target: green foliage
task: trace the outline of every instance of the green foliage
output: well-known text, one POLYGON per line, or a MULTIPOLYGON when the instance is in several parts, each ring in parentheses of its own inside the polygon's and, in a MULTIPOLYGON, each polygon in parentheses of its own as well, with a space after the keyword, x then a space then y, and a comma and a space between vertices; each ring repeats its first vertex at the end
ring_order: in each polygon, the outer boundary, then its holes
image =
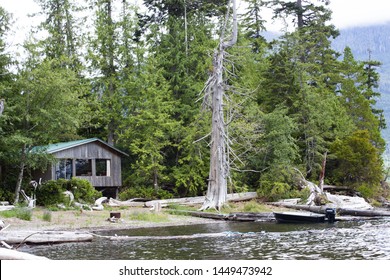
POLYGON ((44 221, 51 222, 52 218, 52 212, 50 211, 46 211, 43 213, 42 220, 44 221))
POLYGON ((264 198, 268 201, 277 201, 283 199, 291 198, 291 188, 288 184, 279 182, 262 181, 257 191, 259 197, 264 198))
MULTIPOLYGON (((18 69, 16 75, 8 71, 18 54, 7 53, 6 36, 12 26, 10 15, 0 7, 0 100, 4 99, 6 105, 0 120, 0 198, 10 202, 23 184, 18 178, 30 179, 32 169, 43 169, 54 160, 45 154, 30 153, 33 146, 88 137, 99 137, 119 146, 130 154, 122 168, 126 189, 120 194, 123 199, 136 197, 163 198, 172 196, 202 195, 206 189, 209 170, 209 133, 210 115, 202 112, 199 96, 212 70, 212 54, 218 42, 216 36, 224 22, 226 1, 171 1, 153 0, 143 1, 149 12, 142 17, 137 7, 128 1, 94 0, 84 3, 68 0, 37 0, 42 9, 43 21, 35 31, 45 34, 40 40, 31 39, 24 45, 28 55, 24 63, 11 68, 18 69), (89 15, 91 25, 86 34, 77 26, 89 15)), ((239 24, 241 29, 239 40, 225 60, 226 89, 229 99, 224 108, 229 112, 226 122, 228 127, 232 190, 241 191, 256 189, 260 181, 260 193, 268 199, 300 195, 296 189, 297 178, 291 167, 299 167, 305 176, 313 181, 317 179, 324 153, 328 151, 329 159, 326 168, 326 179, 335 184, 349 184, 361 189, 365 197, 375 196, 381 173, 380 155, 385 147, 380 130, 385 127, 383 112, 374 106, 380 95, 378 89, 380 61, 355 61, 350 48, 345 49, 342 61, 330 42, 339 33, 329 22, 331 13, 324 1, 272 1, 246 0, 247 5, 239 24), (284 19, 287 25, 292 18, 296 28, 268 44, 260 35, 263 28, 262 8, 271 2, 276 16, 284 19)), ((41 189, 41 204, 55 204, 63 202, 62 191, 71 190, 77 199, 90 204, 99 195, 87 182, 72 181, 51 183, 41 189)))
POLYGON ((77 202, 88 203, 92 204, 96 199, 102 196, 100 192, 95 189, 87 180, 77 178, 73 178, 70 180, 61 179, 57 180, 51 180, 44 183, 37 189, 36 194, 37 200, 37 204, 48 207, 51 206, 55 206, 62 203, 69 206, 69 199, 63 193, 68 190, 72 192, 77 202))
POLYGON ((15 217, 22 220, 31 221, 32 217, 32 210, 28 208, 22 207, 17 207, 13 209, 5 211, 0 211, 0 216, 1 216, 5 218, 10 218, 15 217))
POLYGON ((63 203, 67 203, 64 195, 63 192, 66 191, 66 186, 65 188, 66 181, 62 179, 63 180, 51 180, 44 183, 36 190, 37 204, 37 205, 46 206, 52 206, 63 203))
POLYGON ((336 140, 331 147, 331 152, 336 158, 333 163, 335 167, 330 173, 334 180, 344 185, 353 186, 357 187, 362 185, 366 185, 372 188, 379 187, 382 176, 382 160, 378 150, 371 141, 369 132, 365 130, 358 130, 351 135, 341 140, 336 140))
POLYGON ((149 187, 130 187, 121 191, 119 194, 119 198, 122 200, 128 200, 134 198, 141 198, 153 200, 156 199, 166 199, 173 198, 173 195, 169 192, 165 190, 161 189, 156 189, 149 187))
POLYGON ((275 201, 283 199, 294 198, 299 198, 303 201, 306 201, 310 194, 310 190, 306 189, 301 190, 298 183, 299 181, 299 176, 295 170, 289 169, 280 169, 278 170, 271 170, 263 175, 260 181, 259 187, 257 190, 258 195, 268 201, 275 201))
POLYGON ((12 191, 11 191, 5 187, 1 186, 0 189, 0 200, 3 201, 12 201, 13 197, 13 195, 12 191))
POLYGON ((66 190, 70 191, 73 193, 75 201, 92 204, 97 199, 102 196, 102 193, 98 191, 94 188, 90 182, 84 179, 77 178, 73 178, 69 180, 64 180, 59 181, 65 186, 66 190))
POLYGON ((374 198, 378 190, 378 188, 375 188, 366 184, 363 184, 359 186, 358 185, 357 190, 365 199, 369 199, 374 198))

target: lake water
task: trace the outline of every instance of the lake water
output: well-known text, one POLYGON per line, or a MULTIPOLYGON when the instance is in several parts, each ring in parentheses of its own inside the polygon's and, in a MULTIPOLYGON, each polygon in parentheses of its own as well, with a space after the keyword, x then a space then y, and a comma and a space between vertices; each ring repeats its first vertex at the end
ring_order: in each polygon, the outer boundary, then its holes
POLYGON ((207 259, 220 260, 224 259, 235 260, 248 260, 252 259, 271 260, 286 260, 293 259, 302 260, 325 259, 337 260, 356 259, 390 259, 390 218, 362 221, 341 221, 334 224, 282 224, 270 222, 232 222, 187 226, 126 230, 111 232, 98 232, 102 235, 152 236, 166 236, 199 234, 198 237, 186 239, 160 239, 116 240, 98 239, 94 242, 24 247, 22 251, 54 259, 98 260, 103 259, 109 260, 158 259, 202 260, 207 259), (224 233, 224 236, 209 236, 208 233, 224 233))

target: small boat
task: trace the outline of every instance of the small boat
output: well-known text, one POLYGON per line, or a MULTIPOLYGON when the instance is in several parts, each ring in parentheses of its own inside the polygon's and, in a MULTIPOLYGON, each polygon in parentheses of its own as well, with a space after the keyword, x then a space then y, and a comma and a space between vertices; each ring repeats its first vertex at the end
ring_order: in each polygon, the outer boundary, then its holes
POLYGON ((326 215, 324 214, 319 214, 307 212, 274 212, 274 216, 277 222, 288 223, 321 223, 325 222, 325 219, 326 215))

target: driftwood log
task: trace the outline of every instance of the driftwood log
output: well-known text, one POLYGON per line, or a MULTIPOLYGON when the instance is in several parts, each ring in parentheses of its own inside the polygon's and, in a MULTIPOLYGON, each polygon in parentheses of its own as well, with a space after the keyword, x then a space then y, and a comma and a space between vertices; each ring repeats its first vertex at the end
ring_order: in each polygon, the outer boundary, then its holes
MULTIPOLYGON (((203 196, 199 196, 197 197, 193 197, 179 198, 160 200, 143 201, 139 201, 139 199, 133 199, 125 201, 121 201, 114 199, 110 198, 108 205, 114 207, 124 206, 133 207, 155 207, 156 203, 159 203, 161 207, 166 207, 171 204, 188 205, 200 205, 204 203, 205 197, 203 196)), ((247 192, 245 193, 235 193, 227 195, 227 201, 234 202, 245 201, 257 198, 257 192, 247 192)))
MULTIPOLYGON (((379 217, 390 216, 390 211, 377 210, 371 209, 352 209, 337 207, 335 207, 337 214, 342 215, 360 216, 371 217, 379 217)), ((295 205, 288 203, 278 202, 274 202, 276 203, 271 203, 272 205, 299 210, 303 210, 318 213, 324 214, 329 206, 322 206, 300 205, 295 205)))
POLYGON ((43 231, 39 232, 29 231, 2 231, 0 235, 0 241, 4 241, 8 244, 22 244, 26 243, 31 244, 51 244, 55 243, 78 242, 88 242, 93 240, 93 234, 89 233, 76 232, 58 231, 43 231))
POLYGON ((274 216, 272 212, 267 213, 241 212, 225 214, 205 212, 201 211, 192 211, 174 210, 173 213, 189 215, 191 216, 204 218, 220 220, 235 221, 243 221, 241 222, 249 221, 253 222, 254 221, 271 221, 275 220, 274 216))
POLYGON ((3 248, 0 248, 0 259, 3 260, 47 260, 47 258, 45 257, 36 256, 31 254, 26 253, 17 251, 15 250, 3 248))

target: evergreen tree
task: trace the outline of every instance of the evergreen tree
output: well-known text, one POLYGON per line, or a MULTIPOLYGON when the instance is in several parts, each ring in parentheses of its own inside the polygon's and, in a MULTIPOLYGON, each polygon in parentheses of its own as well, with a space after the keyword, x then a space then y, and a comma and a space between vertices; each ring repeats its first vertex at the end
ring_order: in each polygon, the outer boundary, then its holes
POLYGON ((297 31, 285 35, 274 46, 274 52, 270 57, 271 63, 264 86, 267 90, 259 96, 260 106, 264 106, 264 110, 271 111, 279 104, 283 104, 288 108, 289 116, 297 122, 298 128, 295 138, 300 149, 301 159, 307 175, 316 178, 321 165, 323 155, 329 148, 330 143, 347 131, 348 123, 345 110, 341 109, 335 94, 337 83, 337 59, 338 55, 331 47, 331 39, 339 34, 332 25, 327 24, 330 18, 330 11, 321 5, 317 6, 307 1, 286 2, 274 1, 283 6, 276 10, 277 14, 285 13, 298 21, 297 31))
POLYGON ((172 146, 171 140, 173 135, 178 132, 178 123, 173 117, 174 109, 176 104, 169 90, 168 84, 162 75, 162 71, 156 68, 153 59, 151 58, 144 70, 138 77, 138 79, 131 95, 127 97, 128 108, 132 108, 123 124, 121 139, 121 143, 129 148, 131 155, 134 159, 131 165, 131 174, 127 180, 130 181, 131 186, 153 186, 156 190, 168 181, 165 163, 167 159, 164 153, 167 147, 172 146))
POLYGON ((127 1, 121 1, 122 6, 117 6, 117 1, 113 0, 95 0, 91 2, 95 8, 94 33, 89 40, 89 53, 88 58, 90 63, 89 70, 93 77, 91 81, 92 88, 91 103, 96 108, 98 113, 94 118, 95 126, 92 130, 98 133, 112 145, 118 141, 119 128, 123 120, 125 108, 123 108, 124 99, 128 93, 126 83, 135 78, 134 72, 137 70, 133 57, 139 55, 134 50, 134 37, 136 21, 132 21, 135 15, 135 9, 129 5, 127 1), (120 13, 116 12, 116 7, 120 7, 120 13))
POLYGON ((248 3, 248 7, 246 12, 243 16, 242 25, 244 26, 243 30, 245 31, 245 35, 251 42, 252 47, 255 52, 260 52, 263 44, 264 44, 265 40, 261 34, 265 29, 264 25, 265 21, 262 17, 262 9, 265 5, 265 2, 262 0, 246 0, 248 3))
POLYGON ((12 64, 11 55, 6 51, 7 47, 6 42, 7 34, 10 28, 10 24, 11 18, 10 14, 6 11, 0 6, 0 196, 5 198, 5 194, 4 186, 6 185, 5 181, 7 172, 6 171, 7 166, 5 164, 7 161, 7 149, 3 141, 6 136, 5 127, 7 120, 7 110, 8 102, 7 93, 12 85, 13 76, 10 72, 9 68, 12 64))
POLYGON ((342 78, 338 92, 342 103, 346 108, 349 115, 356 126, 358 130, 367 130, 369 133, 375 147, 378 148, 378 152, 383 152, 385 144, 380 132, 381 126, 381 121, 375 113, 375 98, 380 94, 372 90, 376 81, 371 81, 372 77, 368 80, 368 75, 373 76, 374 73, 368 74, 367 69, 364 62, 359 62, 354 59, 351 49, 348 46, 344 51, 344 57, 341 66, 341 74, 342 78))
POLYGON ((79 119, 79 115, 82 110, 78 101, 79 93, 77 89, 78 85, 78 79, 72 70, 57 67, 57 61, 46 60, 36 66, 26 63, 26 67, 23 71, 19 73, 16 83, 6 93, 6 97, 8 106, 4 113, 5 117, 5 121, 3 127, 3 136, 1 140, 1 146, 4 147, 5 153, 4 157, 5 161, 10 168, 8 171, 17 178, 14 198, 14 202, 18 203, 20 190, 22 186, 23 178, 26 170, 31 168, 46 167, 47 161, 43 161, 40 156, 30 152, 33 146, 65 140, 75 137, 79 119))
POLYGON ((82 72, 80 58, 80 50, 82 46, 82 40, 83 36, 79 29, 76 29, 76 26, 81 25, 81 21, 75 15, 84 9, 77 5, 77 1, 69 0, 36 0, 42 10, 40 14, 44 16, 45 20, 40 24, 39 29, 44 30, 48 33, 47 37, 45 39, 41 40, 39 44, 47 58, 52 59, 57 59, 59 61, 59 66, 68 66, 78 73, 82 72))

